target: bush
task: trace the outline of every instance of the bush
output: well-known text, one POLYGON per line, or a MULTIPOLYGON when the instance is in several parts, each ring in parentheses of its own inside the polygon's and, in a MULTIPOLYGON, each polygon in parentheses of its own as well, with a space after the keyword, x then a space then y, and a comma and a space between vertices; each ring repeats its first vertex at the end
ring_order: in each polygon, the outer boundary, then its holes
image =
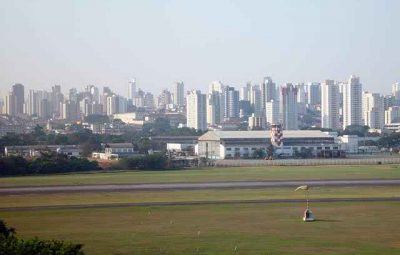
POLYGON ((67 172, 84 171, 100 170, 100 168, 97 161, 90 161, 86 159, 76 158, 68 158, 64 156, 56 155, 46 155, 48 156, 43 156, 32 161, 29 161, 21 157, 12 156, 0 158, 0 176, 11 176, 33 174, 65 173, 67 172))
POLYGON ((168 166, 168 161, 166 156, 162 154, 158 153, 155 154, 142 156, 137 156, 126 158, 121 159, 115 166, 114 168, 122 169, 127 170, 135 169, 152 170, 159 170, 166 169, 168 166))
POLYGON ((9 255, 51 255, 55 254, 60 255, 83 255, 84 253, 82 250, 83 245, 79 244, 74 244, 58 240, 41 240, 36 238, 25 240, 16 237, 15 229, 7 227, 4 221, 0 220, 0 254, 9 255))

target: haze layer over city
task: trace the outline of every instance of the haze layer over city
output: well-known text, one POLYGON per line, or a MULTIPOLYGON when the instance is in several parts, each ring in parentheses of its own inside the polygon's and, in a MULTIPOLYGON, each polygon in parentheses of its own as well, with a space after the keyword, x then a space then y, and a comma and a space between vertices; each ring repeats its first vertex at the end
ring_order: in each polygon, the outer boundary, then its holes
POLYGON ((198 2, 176 1, 60 1, 0 1, 0 30, 2 39, 0 43, 0 91, 4 95, 12 84, 21 83, 32 89, 49 89, 57 83, 67 90, 73 87, 80 88, 89 84, 112 87, 116 93, 126 94, 126 83, 135 76, 138 86, 156 93, 178 81, 183 80, 187 89, 206 90, 209 83, 216 80, 231 86, 240 87, 249 82, 260 84, 265 76, 271 76, 277 84, 304 82, 320 82, 326 79, 345 81, 352 74, 360 76, 365 90, 390 93, 390 85, 399 80, 398 69, 400 62, 400 36, 397 31, 399 1, 250 1, 204 1, 198 2))

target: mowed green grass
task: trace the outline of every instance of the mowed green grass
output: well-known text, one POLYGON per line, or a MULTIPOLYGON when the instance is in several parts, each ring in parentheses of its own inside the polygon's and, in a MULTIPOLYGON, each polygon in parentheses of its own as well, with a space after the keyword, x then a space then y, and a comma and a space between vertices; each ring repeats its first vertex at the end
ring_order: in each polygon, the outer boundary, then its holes
POLYGON ((305 204, 298 203, 288 204, 257 204, 237 205, 141 207, 129 208, 65 210, 50 210, 30 212, 2 212, 0 217, 17 229, 20 236, 27 237, 54 238, 84 243, 87 254, 209 254, 252 254, 256 255, 265 254, 400 254, 400 213, 400 203, 392 202, 372 202, 368 203, 319 203, 311 204, 312 209, 319 221, 304 224, 301 219, 305 204))
MULTIPOLYGON (((245 200, 260 200, 283 199, 304 199, 304 192, 300 191, 294 192, 293 188, 264 188, 262 189, 227 189, 217 190, 213 189, 199 190, 151 191, 129 192, 106 192, 72 193, 58 193, 50 194, 46 193, 36 194, 12 195, 4 195, 0 196, 0 208, 45 206, 66 205, 108 204, 119 203, 165 202, 202 201, 245 200)), ((376 187, 370 186, 362 186, 358 187, 313 187, 310 193, 310 199, 331 198, 355 198, 400 197, 400 187, 396 186, 380 186, 376 187)))
POLYGON ((147 183, 164 182, 196 182, 219 181, 244 181, 267 180, 296 180, 325 179, 378 179, 400 178, 400 165, 363 165, 361 166, 285 166, 261 167, 241 167, 219 168, 212 168, 181 170, 167 171, 122 171, 108 172, 78 173, 38 176, 14 177, 0 178, 0 187, 21 186, 60 185, 101 184, 147 183))

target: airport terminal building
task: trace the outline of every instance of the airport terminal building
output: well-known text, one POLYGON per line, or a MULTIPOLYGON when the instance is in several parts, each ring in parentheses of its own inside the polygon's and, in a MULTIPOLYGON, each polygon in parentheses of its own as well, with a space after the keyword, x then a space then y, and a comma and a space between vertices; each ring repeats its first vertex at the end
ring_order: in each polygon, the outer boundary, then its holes
MULTIPOLYGON (((198 156, 211 159, 224 159, 247 158, 252 158, 255 151, 260 150, 267 150, 267 147, 271 145, 271 131, 266 130, 254 131, 218 131, 209 131, 198 138, 198 143, 196 149, 198 156)), ((336 141, 335 136, 329 134, 318 130, 283 130, 280 146, 274 146, 275 150, 275 154, 289 157, 294 155, 298 151, 306 149, 312 152, 313 156, 318 157, 339 157, 344 152, 340 150, 340 145, 336 141)))

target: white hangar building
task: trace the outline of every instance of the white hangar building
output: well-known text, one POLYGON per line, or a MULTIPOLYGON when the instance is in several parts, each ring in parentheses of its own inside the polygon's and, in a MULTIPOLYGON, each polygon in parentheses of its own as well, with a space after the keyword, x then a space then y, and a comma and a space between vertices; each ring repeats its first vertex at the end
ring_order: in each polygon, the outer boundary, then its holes
MULTIPOLYGON (((266 130, 252 131, 223 131, 218 130, 214 131, 209 131, 198 138, 198 143, 196 149, 198 156, 213 159, 251 158, 254 152, 259 149, 266 150, 271 143, 271 131, 266 130)), ((340 145, 335 142, 335 136, 323 132, 318 130, 283 130, 282 145, 278 147, 275 147, 275 151, 279 154, 287 156, 292 156, 296 150, 300 151, 304 148, 311 150, 314 156, 323 156, 336 157, 340 155, 340 145)))

